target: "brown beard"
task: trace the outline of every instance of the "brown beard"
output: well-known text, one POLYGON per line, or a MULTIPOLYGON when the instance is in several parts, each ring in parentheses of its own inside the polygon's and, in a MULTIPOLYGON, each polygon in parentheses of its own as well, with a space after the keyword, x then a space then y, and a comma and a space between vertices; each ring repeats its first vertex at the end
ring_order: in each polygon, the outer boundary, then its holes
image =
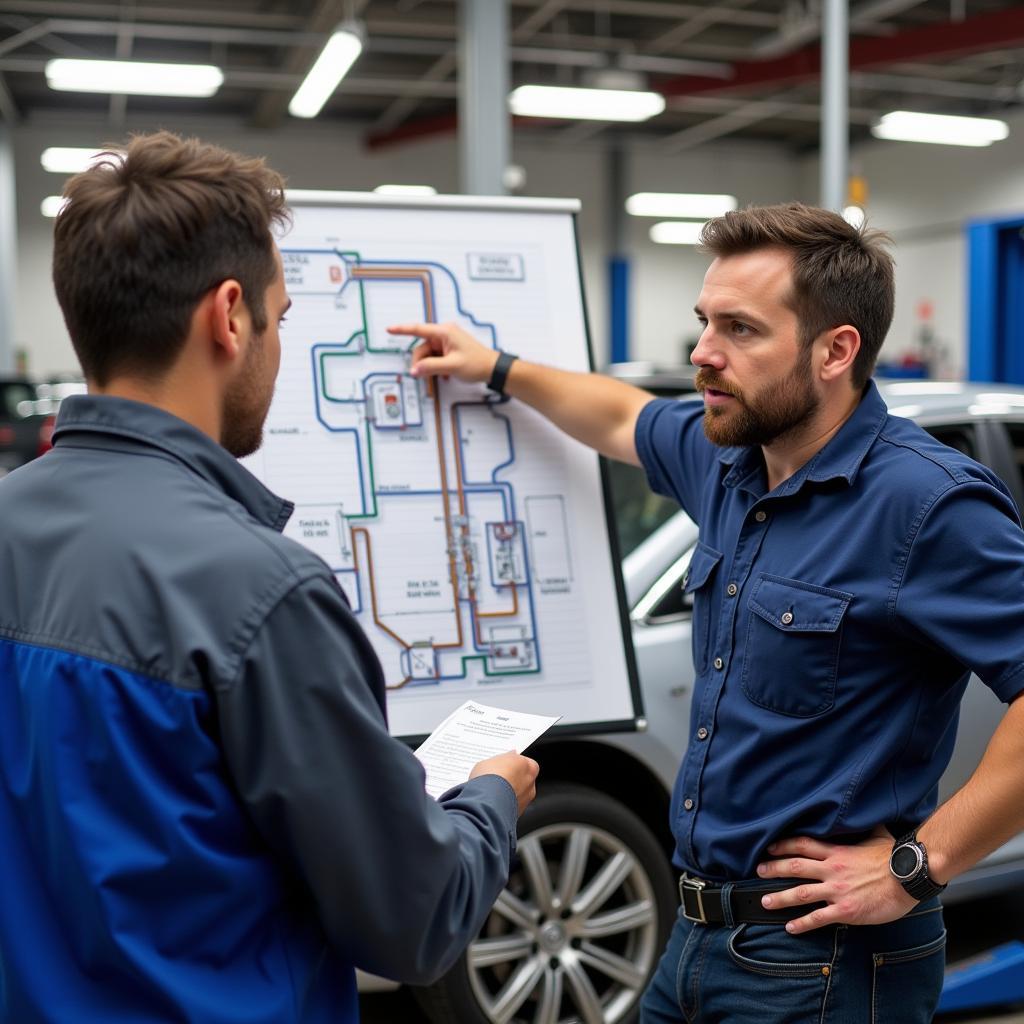
POLYGON ((267 390, 263 382, 266 353, 263 337, 252 338, 241 372, 224 397, 222 415, 221 445, 234 457, 243 458, 254 453, 261 447, 263 440, 263 429, 273 393, 273 385, 267 390))
POLYGON ((716 407, 706 408, 703 423, 706 436, 715 444, 723 447, 767 445, 797 431, 811 419, 820 406, 820 400, 813 388, 810 373, 811 347, 802 347, 796 365, 787 375, 764 385, 750 398, 723 380, 713 371, 703 366, 696 375, 695 384, 700 393, 710 388, 733 396, 737 408, 729 410, 716 407))

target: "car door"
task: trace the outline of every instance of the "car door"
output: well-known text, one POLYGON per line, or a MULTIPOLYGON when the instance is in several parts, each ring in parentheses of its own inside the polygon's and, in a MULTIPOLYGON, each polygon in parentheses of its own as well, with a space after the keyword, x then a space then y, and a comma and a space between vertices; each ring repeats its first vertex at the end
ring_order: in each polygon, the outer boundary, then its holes
MULTIPOLYGON (((1004 481, 1020 509, 1024 493, 1024 422, 1002 421, 996 418, 964 419, 920 423, 933 437, 988 466, 1004 481)), ((980 679, 972 675, 961 706, 959 727, 953 757, 940 783, 940 800, 944 800, 966 783, 982 758, 990 738, 1007 708, 980 679)), ((1024 868, 1024 835, 1019 835, 1003 846, 960 880, 950 893, 951 899, 959 899, 998 885, 998 878, 1002 870, 1024 868)))

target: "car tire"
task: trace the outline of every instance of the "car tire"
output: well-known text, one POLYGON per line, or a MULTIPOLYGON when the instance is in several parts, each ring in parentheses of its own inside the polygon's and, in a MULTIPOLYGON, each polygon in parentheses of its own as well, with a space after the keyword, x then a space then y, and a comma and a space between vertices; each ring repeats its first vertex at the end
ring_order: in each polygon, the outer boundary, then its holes
POLYGON ((639 999, 659 959, 676 916, 678 901, 668 858, 647 824, 621 803, 591 788, 567 784, 547 785, 520 819, 518 848, 507 884, 478 936, 455 966, 434 986, 413 990, 422 1009, 435 1024, 554 1024, 569 1019, 591 1024, 630 1024, 638 1017, 639 999))

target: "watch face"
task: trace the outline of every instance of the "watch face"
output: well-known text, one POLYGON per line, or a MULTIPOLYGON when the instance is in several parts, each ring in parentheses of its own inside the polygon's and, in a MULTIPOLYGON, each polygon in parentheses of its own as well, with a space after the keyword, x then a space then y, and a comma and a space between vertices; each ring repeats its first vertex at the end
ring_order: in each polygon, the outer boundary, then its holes
POLYGON ((899 847, 893 851, 890 860, 891 871, 898 879, 909 879, 916 874, 922 863, 922 856, 916 846, 908 844, 899 847))

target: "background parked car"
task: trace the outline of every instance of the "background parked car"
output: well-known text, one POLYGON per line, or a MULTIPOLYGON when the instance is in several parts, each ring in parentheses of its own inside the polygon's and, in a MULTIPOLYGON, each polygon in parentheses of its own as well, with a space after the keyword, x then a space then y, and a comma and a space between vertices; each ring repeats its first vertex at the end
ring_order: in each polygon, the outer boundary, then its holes
MULTIPOLYGON (((538 798, 521 819, 518 856, 509 883, 470 950, 443 980, 416 995, 431 1020, 469 1024, 557 1024, 568 1021, 611 1024, 635 1020, 638 999, 658 958, 678 907, 668 822, 669 792, 686 743, 694 678, 690 642, 690 604, 681 583, 698 535, 696 525, 671 502, 650 495, 641 470, 619 465, 611 467, 624 561, 623 572, 646 715, 645 732, 554 738, 532 751, 543 766, 538 798)), ((939 439, 990 466, 1006 483, 1020 508, 1024 499, 1024 389, 932 382, 901 382, 880 385, 892 413, 913 418, 939 439)), ((1004 709, 985 686, 973 678, 966 693, 954 758, 941 783, 943 798, 963 784, 975 767, 1004 709)), ((1017 837, 950 885, 943 899, 954 902, 996 892, 1012 892, 1024 879, 1024 837, 1017 837)), ((692 388, 692 377, 635 367, 619 374, 661 393, 675 394, 692 388)))
POLYGON ((84 391, 86 385, 79 381, 53 381, 37 383, 24 376, 0 377, 0 477, 49 450, 52 446, 52 436, 56 413, 61 400, 68 394, 84 391))

